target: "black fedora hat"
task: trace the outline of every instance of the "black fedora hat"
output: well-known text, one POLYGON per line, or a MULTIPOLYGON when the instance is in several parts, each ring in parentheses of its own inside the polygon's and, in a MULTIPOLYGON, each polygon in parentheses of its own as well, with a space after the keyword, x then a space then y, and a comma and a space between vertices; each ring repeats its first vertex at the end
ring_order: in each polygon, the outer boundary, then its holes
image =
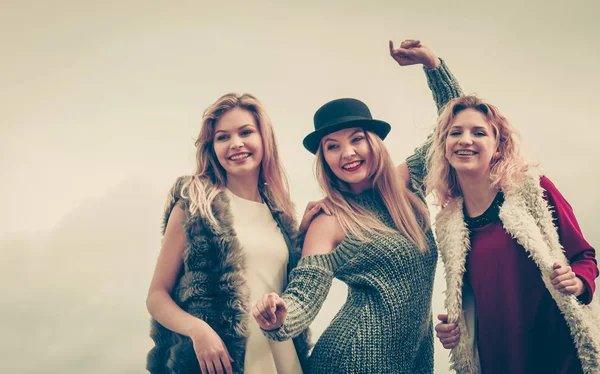
POLYGON ((343 98, 331 101, 325 104, 318 109, 314 116, 314 123, 315 131, 309 134, 304 138, 303 143, 304 147, 313 154, 316 154, 320 142, 323 137, 329 134, 346 128, 359 127, 377 134, 383 141, 392 127, 389 124, 383 121, 373 119, 369 109, 366 104, 359 100, 350 98, 343 98))

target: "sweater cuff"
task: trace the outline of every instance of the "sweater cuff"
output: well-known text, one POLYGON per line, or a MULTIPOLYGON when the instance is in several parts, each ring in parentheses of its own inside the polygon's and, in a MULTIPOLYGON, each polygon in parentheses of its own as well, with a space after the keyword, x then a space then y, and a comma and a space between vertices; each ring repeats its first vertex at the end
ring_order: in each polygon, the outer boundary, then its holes
POLYGON ((578 296, 578 300, 583 304, 587 304, 591 303, 595 289, 595 278, 597 277, 598 273, 597 267, 594 261, 587 261, 584 260, 571 263, 572 270, 576 275, 582 282, 585 288, 583 295, 578 296))
POLYGON ((292 337, 288 332, 284 324, 282 326, 276 329, 270 330, 262 330, 264 335, 270 339, 272 340, 279 341, 286 341, 292 338, 292 337))
POLYGON ((580 302, 585 305, 587 305, 591 303, 595 289, 595 285, 594 281, 590 282, 586 277, 578 275, 577 271, 572 267, 573 271, 576 275, 582 282, 584 287, 584 292, 580 295, 577 297, 580 302))
POLYGON ((578 277, 582 282, 584 287, 584 291, 581 295, 577 296, 577 298, 582 304, 587 305, 591 303, 593 296, 592 292, 590 292, 589 287, 585 280, 583 278, 579 277, 578 277))
POLYGON ((290 282, 281 296, 284 300, 288 308, 287 316, 282 326, 276 329, 263 331, 264 335, 273 340, 282 341, 294 338, 302 333, 313 322, 328 294, 333 277, 332 272, 325 268, 304 263, 301 260, 298 267, 293 270, 290 276, 290 282))
POLYGON ((438 114, 440 114, 444 106, 451 100, 463 95, 462 89, 442 58, 440 58, 441 63, 438 67, 431 69, 423 68, 427 78, 428 85, 431 90, 438 109, 438 114))

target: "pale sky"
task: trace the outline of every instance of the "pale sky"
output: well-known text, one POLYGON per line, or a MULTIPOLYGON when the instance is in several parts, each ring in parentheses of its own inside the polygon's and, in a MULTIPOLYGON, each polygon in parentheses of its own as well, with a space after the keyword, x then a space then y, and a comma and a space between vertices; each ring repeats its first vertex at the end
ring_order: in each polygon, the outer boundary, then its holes
MULTIPOLYGON (((600 31, 597 2, 504 1, 500 2, 462 1, 314 1, 294 2, 112 1, 96 2, 67 0, 31 2, 3 0, 0 13, 0 85, 0 165, 3 214, 0 219, 3 331, 1 373, 142 373, 150 344, 145 296, 159 248, 161 216, 167 190, 178 175, 190 173, 194 167, 194 145, 204 108, 227 92, 253 92, 264 104, 272 119, 298 211, 320 195, 312 170, 314 156, 303 149, 301 140, 312 128, 312 115, 321 104, 338 97, 355 97, 367 103, 375 117, 392 123, 392 132, 385 142, 398 164, 424 139, 435 123, 435 108, 420 66, 401 68, 388 56, 388 40, 419 39, 445 60, 467 93, 477 93, 497 106, 521 132, 525 154, 543 168, 572 205, 588 242, 598 247, 600 235, 596 225, 600 202, 597 190, 600 157, 599 100, 600 31)), ((314 327, 316 337, 324 328, 345 298, 345 288, 337 282, 314 327)), ((442 312, 443 271, 440 265, 436 278, 433 314, 442 312)), ((447 352, 436 342, 436 373, 448 373, 447 352)))

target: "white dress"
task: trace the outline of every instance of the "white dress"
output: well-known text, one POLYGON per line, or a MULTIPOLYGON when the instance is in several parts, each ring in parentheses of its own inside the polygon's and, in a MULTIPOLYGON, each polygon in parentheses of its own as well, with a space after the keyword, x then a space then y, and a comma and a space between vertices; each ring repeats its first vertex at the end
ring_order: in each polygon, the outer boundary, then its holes
MULTIPOLYGON (((246 278, 250 293, 250 308, 266 293, 274 292, 280 295, 286 286, 288 260, 289 254, 283 235, 266 204, 240 198, 227 189, 233 220, 233 226, 239 241, 246 255, 246 278)), ((246 374, 297 374, 302 372, 298 357, 292 340, 281 342, 273 341, 264 336, 259 326, 249 310, 248 329, 249 335, 246 346, 246 352, 244 365, 246 374)))

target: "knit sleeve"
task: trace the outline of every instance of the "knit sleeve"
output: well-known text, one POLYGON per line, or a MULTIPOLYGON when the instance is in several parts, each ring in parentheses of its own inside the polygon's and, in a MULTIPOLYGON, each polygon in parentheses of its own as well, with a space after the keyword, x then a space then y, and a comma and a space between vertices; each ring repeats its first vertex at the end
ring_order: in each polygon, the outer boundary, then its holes
POLYGON ((595 289, 595 280, 599 274, 594 248, 586 241, 577 221, 571 206, 550 180, 546 177, 541 177, 540 184, 545 191, 545 196, 552 211, 555 222, 558 232, 560 242, 564 249, 567 258, 573 271, 583 281, 586 291, 578 297, 582 303, 589 304, 592 300, 595 289))
MULTIPOLYGON (((444 60, 440 59, 441 65, 433 69, 424 68, 427 79, 428 85, 431 91, 438 110, 438 115, 442 111, 443 107, 451 100, 461 96, 463 92, 457 80, 447 66, 444 60)), ((417 147, 412 155, 407 158, 407 164, 409 171, 411 189, 415 192, 425 196, 425 191, 424 180, 427 173, 426 157, 428 151, 432 144, 433 140, 431 133, 424 143, 417 147)))
POLYGON ((282 296, 288 308, 287 316, 284 324, 277 329, 267 331, 263 330, 265 335, 273 340, 282 341, 296 337, 310 325, 320 310, 327 296, 333 280, 333 271, 328 260, 326 260, 327 255, 314 255, 304 257, 299 261, 298 266, 290 273, 290 281, 285 291, 282 296))
POLYGON ((444 106, 451 100, 463 95, 463 92, 457 80, 447 66, 444 60, 443 61, 440 57, 441 65, 432 69, 423 68, 427 78, 428 85, 432 92, 433 97, 437 107, 438 114, 440 114, 444 106))
POLYGON ((420 194, 425 198, 426 188, 424 184, 424 180, 427 173, 427 168, 426 161, 427 153, 432 144, 432 136, 430 135, 425 142, 415 149, 413 154, 406 159, 406 161, 409 171, 410 182, 409 186, 413 192, 420 194))

